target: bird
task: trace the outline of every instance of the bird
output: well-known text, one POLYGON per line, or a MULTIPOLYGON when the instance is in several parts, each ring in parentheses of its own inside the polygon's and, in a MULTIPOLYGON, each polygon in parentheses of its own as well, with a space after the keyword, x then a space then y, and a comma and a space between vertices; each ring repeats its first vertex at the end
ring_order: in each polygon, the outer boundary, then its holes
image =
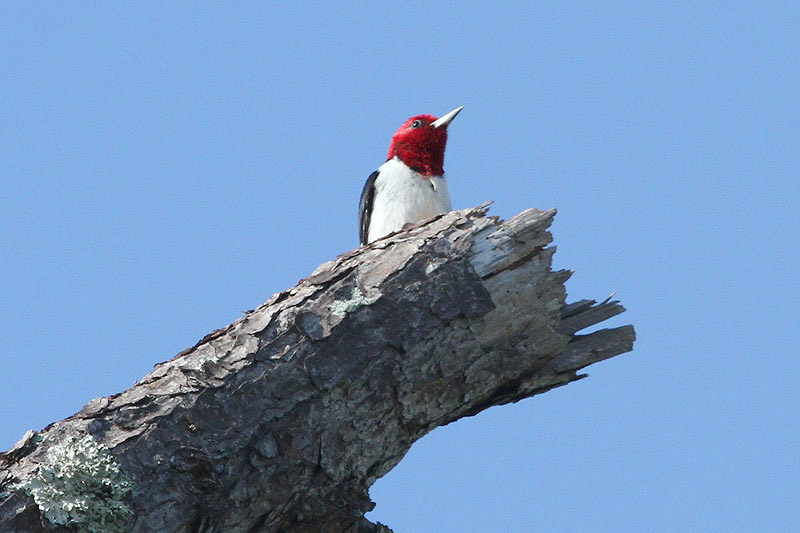
POLYGON ((465 106, 460 106, 440 117, 424 114, 408 118, 393 135, 385 162, 368 177, 361 194, 359 206, 359 236, 361 245, 365 245, 401 229, 406 224, 420 221, 451 211, 451 203, 443 167, 448 126, 465 106))

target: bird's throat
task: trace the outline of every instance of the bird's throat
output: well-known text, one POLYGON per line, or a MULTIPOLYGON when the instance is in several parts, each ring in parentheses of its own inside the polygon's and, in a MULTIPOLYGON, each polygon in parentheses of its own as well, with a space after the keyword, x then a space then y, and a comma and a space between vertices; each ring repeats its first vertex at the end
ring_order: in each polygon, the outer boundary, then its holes
POLYGON ((407 166, 421 175, 426 177, 435 176, 441 176, 444 172, 443 167, 444 153, 444 149, 432 149, 422 150, 404 147, 402 144, 398 146, 393 146, 388 155, 388 159, 395 157, 399 159, 407 166))

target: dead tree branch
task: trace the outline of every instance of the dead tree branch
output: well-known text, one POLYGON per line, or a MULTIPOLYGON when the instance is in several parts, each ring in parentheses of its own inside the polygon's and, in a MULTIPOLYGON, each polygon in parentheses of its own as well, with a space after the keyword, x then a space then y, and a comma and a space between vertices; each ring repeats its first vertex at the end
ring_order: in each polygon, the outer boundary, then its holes
POLYGON ((0 531, 336 531, 380 531, 383 526, 371 524, 362 517, 372 506, 367 489, 400 461, 413 442, 437 427, 492 406, 520 400, 579 379, 578 371, 590 364, 631 350, 635 335, 631 325, 581 335, 577 332, 625 311, 617 301, 565 303, 564 284, 571 272, 551 270, 550 223, 556 211, 528 210, 505 222, 487 216, 483 206, 451 213, 343 255, 319 267, 311 276, 156 368, 133 387, 113 397, 93 399, 81 411, 38 432, 29 432, 15 447, 0 456, 0 531))

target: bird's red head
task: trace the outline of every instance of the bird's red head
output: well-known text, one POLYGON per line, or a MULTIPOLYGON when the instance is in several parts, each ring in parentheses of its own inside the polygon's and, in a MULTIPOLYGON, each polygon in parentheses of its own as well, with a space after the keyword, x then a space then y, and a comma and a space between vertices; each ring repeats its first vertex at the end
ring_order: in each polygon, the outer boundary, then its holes
POLYGON ((444 155, 447 138, 447 127, 452 120, 461 110, 463 106, 450 112, 438 119, 431 115, 420 115, 408 118, 392 137, 387 159, 391 159, 396 156, 408 166, 424 176, 436 176, 444 174, 443 167, 444 155))

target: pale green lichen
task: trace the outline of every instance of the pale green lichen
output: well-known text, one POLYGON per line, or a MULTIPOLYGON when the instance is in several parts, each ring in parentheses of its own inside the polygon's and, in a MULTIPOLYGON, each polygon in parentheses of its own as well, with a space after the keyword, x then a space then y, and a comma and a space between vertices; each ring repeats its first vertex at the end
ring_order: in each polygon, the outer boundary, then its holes
POLYGON ((373 302, 363 294, 358 287, 354 287, 351 294, 350 298, 346 300, 335 300, 330 306, 330 310, 331 314, 337 317, 343 317, 348 313, 362 306, 373 302))
POLYGON ((42 513, 51 523, 71 527, 81 532, 98 533, 110 533, 123 532, 132 512, 123 501, 132 493, 132 482, 120 469, 109 449, 88 435, 80 439, 71 438, 50 448, 46 455, 46 461, 39 466, 36 475, 20 487, 31 495, 42 513))

